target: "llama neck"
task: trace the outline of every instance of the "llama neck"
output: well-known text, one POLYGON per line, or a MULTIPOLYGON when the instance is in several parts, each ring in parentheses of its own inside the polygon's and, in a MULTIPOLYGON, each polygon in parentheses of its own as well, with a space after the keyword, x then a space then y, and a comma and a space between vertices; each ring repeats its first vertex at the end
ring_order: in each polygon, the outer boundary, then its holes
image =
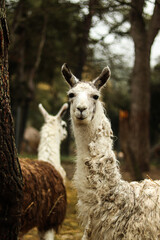
POLYGON ((41 160, 46 161, 50 163, 55 166, 56 169, 59 165, 60 167, 60 138, 58 130, 57 131, 55 127, 55 129, 54 130, 52 125, 47 124, 43 126, 41 130, 41 135, 40 142, 38 150, 38 159, 41 160))
MULTIPOLYGON (((73 129, 75 137, 76 144, 77 150, 77 170, 75 176, 75 180, 76 186, 78 183, 77 179, 88 178, 88 185, 99 188, 98 184, 107 184, 106 188, 110 188, 111 184, 114 188, 121 178, 116 158, 112 148, 112 132, 109 120, 105 116, 101 103, 100 102, 98 107, 97 107, 95 116, 90 124, 86 126, 80 125, 76 126, 73 122, 73 129)), ((84 180, 85 184, 86 186, 86 180, 84 180)))

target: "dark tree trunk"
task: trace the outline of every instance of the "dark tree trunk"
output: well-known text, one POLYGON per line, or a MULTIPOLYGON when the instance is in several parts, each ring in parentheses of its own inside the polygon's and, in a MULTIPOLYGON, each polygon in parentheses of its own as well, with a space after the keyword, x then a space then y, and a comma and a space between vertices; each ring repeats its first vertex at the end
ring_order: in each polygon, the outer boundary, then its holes
POLYGON ((131 127, 130 144, 132 153, 134 153, 136 163, 139 167, 142 172, 149 170, 149 155, 150 151, 149 132, 149 122, 150 100, 150 48, 147 42, 147 35, 146 28, 142 14, 143 9, 144 1, 142 0, 137 3, 137 1, 133 0, 133 6, 131 12, 131 34, 134 42, 135 48, 135 59, 131 87, 131 104, 130 127, 131 127))
POLYGON ((131 95, 131 106, 130 123, 131 133, 130 140, 132 152, 134 152, 136 161, 138 165, 142 172, 150 170, 149 169, 150 144, 149 138, 150 140, 149 133, 149 124, 150 102, 150 53, 144 45, 143 49, 137 49, 135 56, 135 64, 134 66, 131 87, 132 90, 131 95))
MULTIPOLYGON (((143 18, 143 11, 145 0, 132 0, 132 5, 130 13, 131 31, 131 35, 133 39, 135 47, 135 59, 131 87, 131 109, 129 126, 130 128, 130 135, 129 140, 130 150, 129 156, 132 160, 134 158, 135 163, 133 164, 137 165, 141 172, 148 171, 149 169, 150 144, 149 137, 149 126, 150 104, 150 53, 152 44, 157 34, 160 27, 160 3, 157 1, 155 1, 155 9, 149 24, 147 26, 143 18)), ((136 178, 138 178, 135 173, 136 178)))
POLYGON ((85 65, 87 56, 87 51, 89 40, 89 34, 91 27, 92 23, 92 19, 95 13, 96 9, 96 2, 97 4, 98 0, 89 0, 88 5, 88 14, 84 16, 84 19, 82 29, 82 38, 80 39, 78 44, 80 45, 79 56, 79 60, 77 66, 77 70, 76 68, 75 74, 77 77, 77 78, 81 79, 81 77, 84 65, 85 65))
POLYGON ((8 63, 8 42, 9 44, 8 32, 5 13, 5 0, 0 0, 0 239, 5 240, 15 240, 18 238, 18 234, 20 226, 21 206, 23 194, 22 187, 23 189, 22 176, 21 171, 19 163, 15 146, 14 132, 13 127, 13 121, 10 106, 9 84, 8 63))
POLYGON ((120 142, 121 148, 124 154, 125 157, 126 167, 128 171, 129 169, 133 178, 134 179, 141 180, 142 178, 142 173, 139 167, 139 166, 136 161, 135 156, 132 151, 129 143, 130 139, 129 140, 130 134, 129 136, 130 131, 129 122, 129 113, 126 111, 122 111, 121 109, 119 116, 119 132, 120 142))

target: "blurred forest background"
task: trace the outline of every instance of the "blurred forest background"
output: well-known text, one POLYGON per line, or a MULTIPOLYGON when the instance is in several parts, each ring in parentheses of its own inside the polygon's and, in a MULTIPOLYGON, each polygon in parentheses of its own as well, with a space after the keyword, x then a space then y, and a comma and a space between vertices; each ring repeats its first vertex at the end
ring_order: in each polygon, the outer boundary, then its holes
MULTIPOLYGON (((36 146, 29 146, 29 142, 33 135, 39 134, 34 129, 39 130, 43 123, 43 119, 38 109, 38 104, 42 103, 46 109, 51 114, 56 114, 63 103, 68 101, 66 93, 68 88, 61 75, 61 67, 64 62, 68 64, 75 76, 79 78, 91 80, 98 76, 102 69, 107 65, 110 67, 112 74, 111 79, 108 83, 107 87, 103 90, 103 100, 109 117, 111 121, 115 137, 115 151, 124 153, 127 167, 131 170, 136 179, 142 179, 141 172, 148 170, 151 163, 160 164, 160 55, 151 64, 151 48, 159 32, 160 26, 160 2, 151 0, 115 0, 111 1, 99 0, 83 0, 79 1, 59 0, 7 0, 7 19, 10 35, 9 61, 10 87, 12 110, 15 122, 15 126, 16 144, 19 152, 26 151, 36 154, 36 146), (31 135, 24 140, 24 134, 30 127, 31 135)), ((71 156, 75 154, 73 138, 69 135, 67 139, 63 144, 62 149, 62 155, 67 156, 71 156)), ((65 118, 69 126, 69 113, 65 118)))

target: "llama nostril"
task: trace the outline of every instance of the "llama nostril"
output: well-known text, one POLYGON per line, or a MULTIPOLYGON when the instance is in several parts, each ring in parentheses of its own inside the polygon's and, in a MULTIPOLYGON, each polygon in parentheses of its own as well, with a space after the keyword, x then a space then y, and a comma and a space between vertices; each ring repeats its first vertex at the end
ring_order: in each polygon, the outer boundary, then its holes
POLYGON ((88 108, 84 107, 77 107, 77 109, 81 112, 82 112, 88 108))

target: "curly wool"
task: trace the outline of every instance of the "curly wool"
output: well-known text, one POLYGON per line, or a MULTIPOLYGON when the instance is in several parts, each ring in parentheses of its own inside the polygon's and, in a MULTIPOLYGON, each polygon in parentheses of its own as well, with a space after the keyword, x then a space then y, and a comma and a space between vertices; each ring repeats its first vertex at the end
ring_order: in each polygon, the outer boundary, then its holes
POLYGON ((83 167, 86 174, 86 180, 85 184, 79 184, 78 179, 75 172, 74 182, 78 191, 78 199, 79 197, 78 205, 79 217, 85 229, 85 233, 82 239, 103 240, 121 240, 119 239, 128 240, 158 240, 160 237, 160 181, 145 180, 141 182, 133 182, 129 183, 123 180, 119 171, 118 162, 112 149, 113 142, 112 139, 112 131, 108 119, 102 117, 101 125, 98 126, 93 139, 88 145, 89 151, 89 156, 85 159, 80 159, 84 163, 83 167))
MULTIPOLYGON (((44 236, 47 231, 51 231, 53 228, 55 232, 57 232, 63 221, 65 217, 66 212, 67 202, 66 190, 64 185, 63 180, 59 173, 54 167, 54 166, 46 162, 42 161, 36 161, 28 159, 20 159, 20 163, 22 171, 24 186, 23 188, 24 196, 22 207, 21 218, 21 223, 20 236, 22 236, 34 227, 38 227, 38 232, 44 236)), ((44 237, 39 239, 49 239, 51 238, 44 237)))

